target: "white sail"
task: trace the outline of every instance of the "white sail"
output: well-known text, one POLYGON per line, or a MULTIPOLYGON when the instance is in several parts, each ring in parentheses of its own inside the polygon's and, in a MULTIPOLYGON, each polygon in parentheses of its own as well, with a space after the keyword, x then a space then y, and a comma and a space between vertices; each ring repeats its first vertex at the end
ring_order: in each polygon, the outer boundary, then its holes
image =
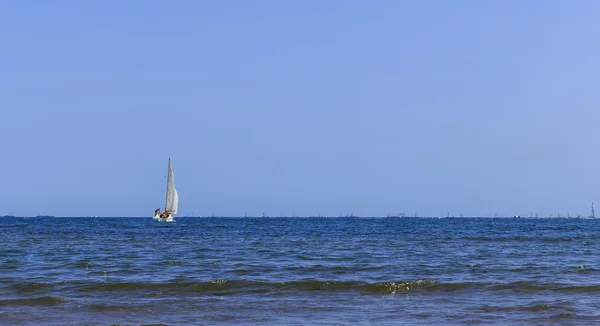
POLYGON ((178 194, 175 187, 174 173, 170 159, 169 158, 168 167, 167 189, 166 194, 166 202, 165 209, 173 215, 177 214, 178 204, 178 194))

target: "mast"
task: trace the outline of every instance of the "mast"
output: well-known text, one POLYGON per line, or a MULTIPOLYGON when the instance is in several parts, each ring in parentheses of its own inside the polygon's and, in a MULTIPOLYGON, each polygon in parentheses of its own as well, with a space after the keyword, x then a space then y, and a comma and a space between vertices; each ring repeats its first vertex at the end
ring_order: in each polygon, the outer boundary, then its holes
POLYGON ((169 199, 169 190, 168 192, 169 184, 169 179, 171 172, 171 162, 169 157, 168 162, 168 172, 166 188, 166 197, 165 210, 167 210, 168 203, 169 199))

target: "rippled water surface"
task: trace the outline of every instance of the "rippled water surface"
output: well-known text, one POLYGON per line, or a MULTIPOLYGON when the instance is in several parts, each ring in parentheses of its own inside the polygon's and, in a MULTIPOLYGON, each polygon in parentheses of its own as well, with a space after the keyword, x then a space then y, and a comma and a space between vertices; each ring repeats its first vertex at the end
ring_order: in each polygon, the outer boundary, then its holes
POLYGON ((591 325, 600 324, 600 221, 575 219, 550 220, 498 219, 395 219, 247 218, 241 219, 180 217, 175 223, 160 223, 148 218, 0 218, 0 324, 35 324, 54 325, 165 324, 169 325, 212 324, 392 324, 422 325, 441 324, 522 324, 591 325))

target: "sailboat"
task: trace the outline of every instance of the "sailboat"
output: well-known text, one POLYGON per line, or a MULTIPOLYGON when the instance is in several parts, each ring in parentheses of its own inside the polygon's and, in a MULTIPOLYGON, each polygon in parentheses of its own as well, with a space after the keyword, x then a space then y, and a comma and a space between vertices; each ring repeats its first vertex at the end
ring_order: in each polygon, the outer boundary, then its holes
POLYGON ((173 215, 177 214, 178 206, 178 194, 176 188, 175 189, 174 173, 170 158, 169 157, 168 166, 167 188, 166 191, 166 199, 165 212, 161 215, 159 211, 155 212, 154 219, 158 219, 159 221, 174 222, 173 215))

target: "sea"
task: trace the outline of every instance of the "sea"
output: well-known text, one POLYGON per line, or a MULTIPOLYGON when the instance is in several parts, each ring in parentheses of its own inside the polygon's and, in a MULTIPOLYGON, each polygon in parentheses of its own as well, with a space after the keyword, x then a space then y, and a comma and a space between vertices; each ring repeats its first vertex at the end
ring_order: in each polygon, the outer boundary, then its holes
POLYGON ((600 220, 588 219, 437 218, 217 218, 177 217, 174 223, 159 222, 151 218, 113 217, 34 218, 0 217, 0 324, 5 325, 582 325, 600 325, 600 220))

